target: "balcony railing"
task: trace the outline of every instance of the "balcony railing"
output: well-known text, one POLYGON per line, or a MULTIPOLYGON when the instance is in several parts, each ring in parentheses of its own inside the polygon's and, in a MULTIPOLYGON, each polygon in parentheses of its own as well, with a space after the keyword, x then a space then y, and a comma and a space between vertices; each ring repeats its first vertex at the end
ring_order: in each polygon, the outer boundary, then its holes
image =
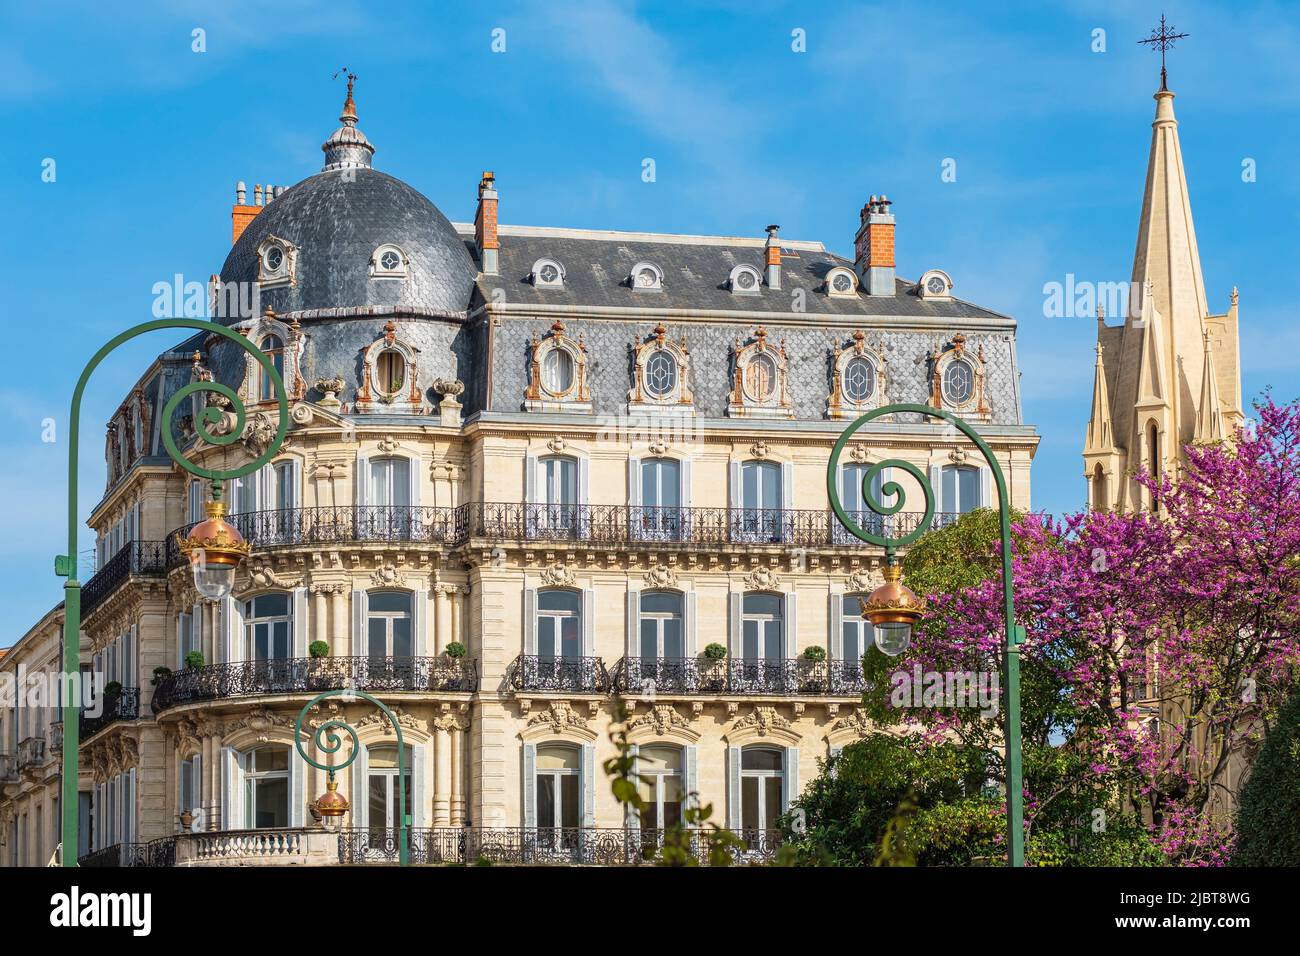
POLYGON ((812 661, 801 658, 786 660, 753 660, 739 659, 715 661, 699 658, 657 659, 624 657, 614 667, 612 688, 618 694, 663 694, 741 696, 830 696, 859 697, 868 687, 859 661, 812 661))
POLYGON ((137 540, 129 542, 120 549, 86 582, 81 591, 81 611, 85 617, 132 576, 158 576, 164 574, 167 567, 165 542, 137 540))
POLYGON ((152 704, 155 713, 183 703, 230 697, 275 694, 315 693, 348 687, 369 691, 473 692, 477 687, 477 664, 473 659, 441 657, 337 657, 281 659, 207 665, 199 668, 187 668, 163 678, 155 688, 152 704))
MULTIPOLYGON (((830 510, 803 510, 657 507, 617 505, 553 505, 512 502, 474 502, 454 507, 358 506, 302 508, 234 514, 227 519, 258 549, 338 543, 392 542, 429 543, 455 548, 472 539, 523 541, 569 541, 602 544, 642 543, 688 547, 736 544, 765 544, 812 548, 868 546, 843 528, 830 510)), ((852 513, 862 528, 899 537, 916 529, 924 515, 910 512, 884 517, 866 511, 852 513)), ((166 568, 185 563, 178 543, 194 525, 187 525, 170 534, 164 548, 166 568)), ((953 523, 960 515, 936 514, 931 521, 932 530, 953 523)))
POLYGON ((45 759, 47 751, 45 738, 41 737, 30 737, 19 742, 17 752, 17 767, 20 771, 27 767, 42 764, 45 759))
POLYGON ((175 837, 167 837, 144 843, 121 843, 102 848, 79 858, 78 863, 79 867, 169 867, 175 865, 175 837))
POLYGON ((533 655, 521 655, 512 662, 507 672, 507 683, 517 692, 537 691, 544 692, 566 692, 592 694, 606 694, 611 687, 609 676, 602 659, 597 657, 556 658, 533 655))
MULTIPOLYGON (((636 865, 653 863, 664 841, 665 831, 630 828, 443 828, 410 829, 410 862, 417 864, 471 864, 479 863, 535 865, 636 865)), ((398 831, 394 828, 345 829, 339 833, 339 862, 346 864, 398 863, 398 831)), ((737 834, 743 846, 727 850, 732 863, 740 865, 767 863, 774 859, 784 837, 781 830, 740 830, 737 834)), ((691 830, 686 833, 689 850, 702 864, 709 864, 714 841, 711 831, 691 830)))
POLYGON ((97 716, 91 716, 84 712, 80 715, 80 740, 84 740, 108 726, 119 721, 133 721, 139 718, 139 687, 123 687, 114 693, 106 691, 100 695, 101 713, 97 716))

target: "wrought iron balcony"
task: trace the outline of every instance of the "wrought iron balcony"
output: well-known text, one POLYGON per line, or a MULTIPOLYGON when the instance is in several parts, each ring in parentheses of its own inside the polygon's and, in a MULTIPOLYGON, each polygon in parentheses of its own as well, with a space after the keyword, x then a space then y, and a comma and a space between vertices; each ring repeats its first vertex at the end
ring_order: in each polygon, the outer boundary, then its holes
POLYGON ((83 711, 80 717, 80 740, 84 740, 108 726, 119 721, 133 721, 139 718, 139 687, 122 687, 115 692, 104 691, 98 699, 102 711, 95 717, 83 711))
POLYGON ((471 692, 477 689, 477 665, 474 659, 441 657, 328 657, 251 661, 183 669, 162 679, 155 688, 152 704, 155 713, 183 703, 231 697, 277 694, 315 693, 348 687, 374 692, 416 691, 421 692, 471 692))
MULTIPOLYGON (((624 828, 506 828, 442 827, 409 830, 412 864, 471 864, 479 863, 539 865, 634 865, 652 863, 665 841, 665 831, 624 828)), ((345 864, 398 863, 398 831, 394 828, 375 827, 367 829, 343 829, 339 835, 339 862, 345 864)), ((750 830, 736 832, 743 845, 727 851, 732 863, 742 865, 767 863, 774 859, 785 835, 780 830, 750 830)), ((711 831, 689 830, 684 833, 689 852, 707 866, 715 843, 711 831)))
POLYGON ((162 576, 167 568, 165 542, 138 540, 129 542, 120 549, 86 582, 81 591, 81 609, 83 617, 89 615, 93 610, 133 576, 162 576))
POLYGON ((508 684, 517 692, 565 692, 591 694, 606 694, 611 686, 608 673, 601 658, 592 657, 561 658, 532 655, 520 655, 511 663, 506 676, 508 684))
MULTIPOLYGON (((657 507, 617 505, 553 505, 512 502, 473 502, 454 507, 357 506, 301 508, 233 514, 228 519, 256 549, 343 543, 389 542, 434 544, 451 548, 461 546, 473 539, 503 541, 564 541, 617 545, 643 543, 657 546, 704 547, 756 544, 811 548, 870 547, 844 529, 830 510, 803 510, 657 507)), ((923 514, 906 512, 886 518, 870 512, 853 513, 860 525, 869 530, 898 536, 916 529, 923 514)), ((177 542, 193 527, 192 523, 172 533, 165 544, 165 565, 170 568, 185 563, 177 542)), ((957 520, 959 514, 935 514, 930 527, 940 528, 957 520)))
POLYGON ((701 658, 625 658, 618 661, 613 674, 613 690, 620 694, 665 694, 731 696, 810 696, 859 697, 868 687, 859 661, 812 661, 802 658, 787 660, 755 660, 739 659, 715 661, 701 658))
POLYGON ((107 868, 126 867, 169 867, 175 865, 175 837, 167 837, 143 843, 124 843, 114 844, 92 852, 78 859, 78 866, 83 867, 107 868))
POLYGON ((17 769, 21 771, 30 766, 35 766, 44 763, 47 751, 45 738, 41 737, 30 737, 19 742, 17 752, 17 769))

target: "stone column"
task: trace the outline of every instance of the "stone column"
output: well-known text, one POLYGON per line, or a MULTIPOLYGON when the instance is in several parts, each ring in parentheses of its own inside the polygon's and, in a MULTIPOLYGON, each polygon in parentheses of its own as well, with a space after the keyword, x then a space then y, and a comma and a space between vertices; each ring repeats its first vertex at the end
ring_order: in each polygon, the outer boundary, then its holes
POLYGON ((313 641, 327 641, 327 618, 326 607, 327 599, 326 595, 328 586, 324 585, 311 585, 311 591, 313 598, 312 616, 313 620, 313 641))
POLYGON ((449 641, 458 641, 463 643, 461 624, 462 595, 466 593, 468 589, 454 584, 451 591, 451 617, 449 641))
POLYGON ((465 805, 463 766, 465 735, 461 722, 457 721, 450 734, 451 752, 451 786, 450 821, 452 826, 463 826, 465 805))
POLYGON ((435 654, 440 655, 444 652, 446 647, 450 640, 451 627, 449 605, 449 590, 452 586, 445 583, 435 584, 436 603, 435 642, 435 654))
POLYGON ((450 718, 445 715, 434 721, 435 750, 434 759, 434 777, 433 826, 438 827, 450 826, 450 805, 451 801, 450 782, 452 757, 450 748, 451 740, 448 723, 450 718))
POLYGON ((333 586, 330 596, 332 616, 331 655, 336 656, 349 656, 351 652, 347 619, 347 611, 345 607, 345 585, 338 584, 333 586))

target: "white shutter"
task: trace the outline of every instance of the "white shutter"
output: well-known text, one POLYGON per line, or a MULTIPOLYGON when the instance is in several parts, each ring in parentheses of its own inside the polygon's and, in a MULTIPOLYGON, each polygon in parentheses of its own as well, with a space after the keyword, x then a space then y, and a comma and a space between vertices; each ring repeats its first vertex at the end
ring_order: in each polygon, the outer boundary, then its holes
POLYGON ((523 654, 529 656, 536 655, 537 597, 537 590, 533 588, 525 588, 524 593, 523 654))
POLYGON ((698 745, 687 745, 683 747, 684 755, 683 766, 684 808, 694 809, 700 806, 698 776, 698 745))
POLYGON ((421 502, 421 489, 423 470, 423 460, 417 452, 411 456, 408 465, 409 491, 409 504, 413 507, 418 507, 421 502))
POLYGON ((588 828, 595 826, 596 810, 595 800, 596 794, 595 780, 596 768, 595 745, 588 743, 582 745, 581 757, 582 797, 582 826, 588 828))
POLYGON ((739 592, 730 592, 729 597, 729 643, 728 654, 733 659, 739 659, 742 655, 743 650, 742 639, 742 628, 743 594, 739 592))
MULTIPOLYGON (((191 638, 191 645, 189 650, 197 650, 203 653, 204 645, 204 604, 197 601, 192 607, 190 618, 191 638)), ((210 660, 207 660, 205 655, 205 663, 214 663, 210 660)))
POLYGON ((356 505, 361 506, 368 504, 370 499, 370 489, 369 458, 358 451, 356 458, 354 481, 354 497, 356 505))
POLYGON ((366 656, 368 652, 367 645, 367 629, 368 604, 367 591, 355 588, 352 592, 352 607, 353 625, 352 630, 351 653, 354 657, 366 656))
POLYGON ((138 625, 132 624, 123 637, 122 659, 119 668, 122 674, 121 683, 126 687, 139 687, 137 669, 138 625))
POLYGON ((782 783, 782 812, 788 812, 791 804, 799 795, 799 747, 785 747, 784 752, 784 759, 782 783))
POLYGON ((221 629, 222 663, 237 663, 243 660, 244 654, 242 602, 236 600, 229 595, 221 600, 221 629))
POLYGON ((292 600, 292 648, 290 656, 296 658, 303 658, 308 656, 308 593, 306 587, 298 587, 293 589, 292 600))
POLYGON ((221 777, 222 795, 221 828, 225 830, 244 829, 246 825, 244 818, 243 779, 243 756, 233 748, 223 747, 221 751, 221 777))
POLYGON ((580 457, 577 464, 578 473, 577 484, 577 515, 576 528, 579 539, 585 540, 590 536, 591 512, 590 487, 590 460, 586 457, 580 457))
POLYGON ((129 843, 136 843, 136 794, 137 772, 136 768, 130 768, 124 776, 125 792, 122 806, 123 810, 124 838, 122 842, 129 843))
POLYGON ((780 468, 782 489, 781 494, 782 509, 788 512, 794 509, 793 497, 794 487, 793 462, 782 462, 780 468))
MULTIPOLYGON (((640 827, 640 816, 633 804, 629 803, 624 805, 624 826, 628 829, 639 833, 640 827)), ((632 761, 632 780, 638 782, 640 769, 639 762, 639 744, 631 744, 628 751, 632 761)))
POLYGON ((305 781, 307 766, 298 753, 296 746, 291 744, 289 749, 288 762, 289 786, 289 827, 303 827, 305 822, 305 781))
POLYGON ((929 468, 929 482, 933 490, 935 501, 935 509, 936 516, 945 512, 945 505, 943 500, 942 481, 942 470, 940 466, 932 464, 929 468))
MULTIPOLYGON (((427 790, 425 779, 428 763, 429 744, 416 744, 411 747, 411 771, 412 776, 411 797, 412 806, 407 808, 412 818, 412 827, 419 828, 426 827, 429 816, 426 808, 427 790)), ((449 742, 453 740, 454 735, 449 734, 445 737, 449 742)))
POLYGON ((588 588, 582 590, 582 617, 583 657, 596 657, 595 642, 595 590, 588 588))
POLYGON ((625 653, 628 658, 639 658, 640 590, 629 588, 626 599, 626 644, 625 653))
POLYGON ((784 633, 785 656, 787 660, 794 660, 797 656, 797 610, 796 593, 792 591, 783 597, 783 613, 782 617, 784 633))
POLYGON ((733 831, 739 831, 742 819, 741 806, 741 749, 737 747, 727 747, 727 772, 728 776, 726 826, 733 831))
POLYGON ((692 478, 691 458, 687 457, 680 460, 680 474, 681 478, 680 499, 682 512, 680 518, 680 530, 681 540, 686 541, 691 540, 692 478))
POLYGON ((989 508, 993 507, 993 482, 991 469, 987 467, 980 467, 978 476, 979 480, 979 507, 984 508, 989 508))
POLYGON ((428 592, 423 590, 414 590, 412 594, 412 655, 417 658, 427 656, 427 645, 426 632, 427 624, 428 592))
POLYGON ((188 612, 179 612, 177 620, 177 637, 178 669, 183 668, 185 655, 193 647, 193 619, 188 612))
POLYGON ((738 509, 743 507, 743 501, 741 477, 741 462, 732 460, 729 464, 729 491, 728 506, 732 509, 738 509))
POLYGON ((279 505, 275 488, 275 478, 273 466, 269 463, 263 465, 254 475, 249 476, 252 487, 252 511, 276 509, 279 505))
POLYGON ((837 661, 843 659, 843 610, 844 596, 833 593, 828 596, 828 649, 830 658, 837 661))
POLYGON ((350 765, 352 798, 352 809, 353 815, 352 826, 358 828, 365 828, 369 825, 368 814, 369 797, 368 792, 368 751, 364 744, 355 744, 358 748, 356 760, 350 765))
POLYGON ((628 502, 631 507, 639 507, 642 503, 641 473, 639 457, 629 457, 628 462, 628 502))
POLYGON ((683 622, 685 658, 690 659, 697 658, 699 651, 697 641, 696 624, 697 620, 696 593, 693 591, 689 591, 684 594, 684 617, 683 622))
MULTIPOLYGON (((832 762, 842 753, 844 747, 832 745, 829 748, 829 756, 832 762)), ((831 766, 828 774, 831 779, 836 779, 838 776, 838 767, 831 766)))
POLYGON ((536 745, 532 743, 524 743, 522 751, 523 826, 529 829, 536 827, 536 745))
POLYGON ((534 455, 526 455, 524 461, 524 503, 529 504, 536 504, 540 503, 538 474, 540 465, 538 457, 534 455))
POLYGON ((194 810, 202 807, 203 803, 202 796, 203 764, 201 753, 197 753, 191 760, 191 790, 194 806, 185 809, 194 810))

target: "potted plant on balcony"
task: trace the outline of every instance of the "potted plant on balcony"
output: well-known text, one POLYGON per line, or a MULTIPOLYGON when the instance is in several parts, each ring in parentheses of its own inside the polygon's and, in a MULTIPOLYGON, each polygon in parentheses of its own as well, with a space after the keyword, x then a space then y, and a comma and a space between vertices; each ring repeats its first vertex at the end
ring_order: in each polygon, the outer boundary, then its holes
POLYGON ((824 647, 816 645, 812 645, 803 650, 800 679, 801 692, 813 694, 823 694, 827 692, 828 684, 826 668, 821 666, 827 659, 827 653, 824 647))
POLYGON ((198 650, 193 650, 185 654, 184 662, 187 669, 199 669, 206 665, 203 653, 198 650))
POLYGON ((323 690, 331 688, 336 682, 331 678, 335 671, 335 662, 330 659, 330 648, 328 642, 321 640, 311 641, 308 647, 309 659, 307 663, 307 683, 310 690, 323 690))
POLYGON ((314 659, 327 658, 330 653, 330 648, 328 642, 321 640, 311 641, 308 647, 310 657, 314 659))
POLYGON ((452 641, 446 647, 444 652, 447 657, 454 659, 460 659, 465 657, 467 653, 467 648, 463 643, 456 641, 452 641))
POLYGON ((151 686, 157 687, 159 683, 172 675, 172 670, 165 666, 154 667, 151 686))
POLYGON ((725 662, 727 655, 726 647, 718 643, 710 643, 704 648, 703 655, 705 662, 702 677, 703 689, 709 692, 722 692, 726 685, 726 673, 725 662))

